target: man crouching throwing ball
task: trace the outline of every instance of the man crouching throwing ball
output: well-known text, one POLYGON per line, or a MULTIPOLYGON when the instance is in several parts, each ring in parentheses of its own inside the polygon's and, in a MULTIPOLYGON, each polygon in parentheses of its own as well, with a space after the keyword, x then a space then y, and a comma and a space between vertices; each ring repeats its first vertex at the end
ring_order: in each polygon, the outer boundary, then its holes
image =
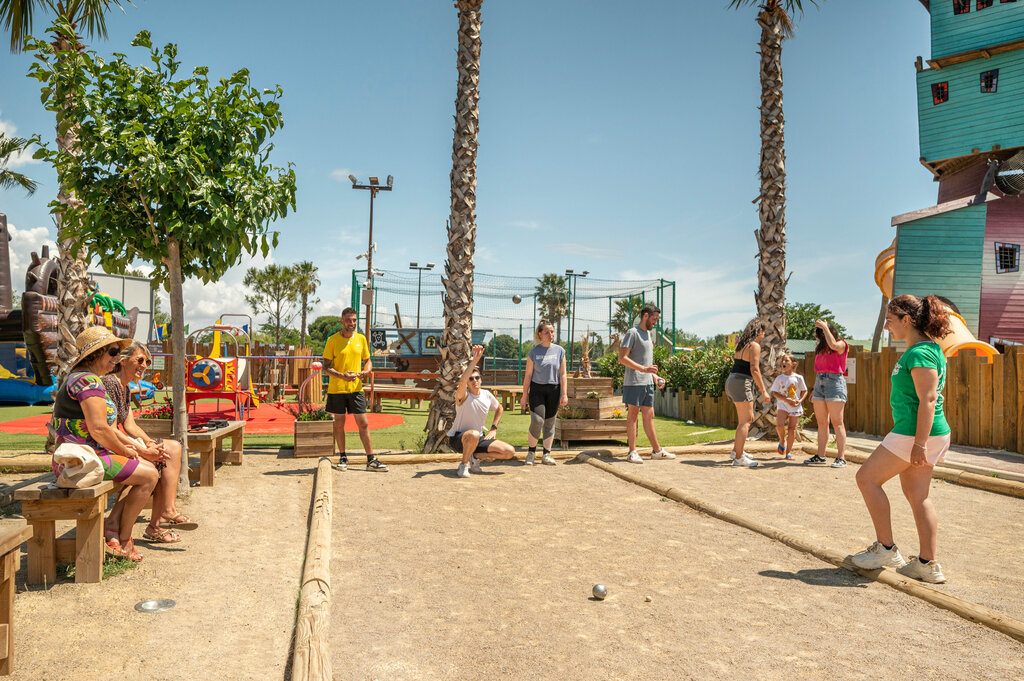
POLYGON ((484 346, 477 345, 472 347, 472 358, 459 380, 456 395, 456 415, 452 428, 447 432, 452 449, 463 453, 462 461, 457 470, 457 477, 469 478, 471 473, 482 473, 480 466, 481 459, 513 459, 516 451, 510 444, 496 439, 497 430, 503 413, 503 407, 490 391, 481 388, 481 374, 478 365, 484 353, 484 346), (483 430, 487 415, 493 407, 495 413, 490 431, 483 430))

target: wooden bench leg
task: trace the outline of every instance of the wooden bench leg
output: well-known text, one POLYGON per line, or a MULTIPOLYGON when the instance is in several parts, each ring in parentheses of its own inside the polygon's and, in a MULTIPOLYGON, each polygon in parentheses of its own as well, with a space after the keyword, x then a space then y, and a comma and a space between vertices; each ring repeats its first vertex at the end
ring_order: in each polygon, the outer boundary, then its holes
POLYGON ((233 453, 237 453, 237 459, 231 461, 235 465, 241 465, 244 449, 244 431, 239 430, 231 434, 231 450, 233 453))
POLYGON ((28 520, 28 524, 33 527, 33 534, 27 543, 28 562, 27 569, 27 583, 33 585, 46 583, 51 585, 56 581, 55 524, 54 520, 28 520))
POLYGON ((0 675, 7 675, 11 674, 13 667, 14 646, 13 633, 13 607, 15 592, 15 573, 17 569, 20 552, 20 547, 15 547, 0 559, 0 615, 0 659, 0 675))
POLYGON ((200 485, 203 487, 211 487, 214 485, 215 463, 215 453, 213 443, 205 443, 204 447, 200 452, 200 485))
POLYGON ((76 538, 75 583, 99 583, 102 579, 102 572, 104 548, 102 529, 103 519, 102 511, 106 505, 106 494, 97 499, 90 515, 80 518, 76 522, 76 538))

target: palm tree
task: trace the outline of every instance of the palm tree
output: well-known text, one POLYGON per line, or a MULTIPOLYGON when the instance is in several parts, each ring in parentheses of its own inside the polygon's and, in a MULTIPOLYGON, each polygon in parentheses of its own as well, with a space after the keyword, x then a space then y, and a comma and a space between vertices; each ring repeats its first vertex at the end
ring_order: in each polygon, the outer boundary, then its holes
POLYGON ((456 0, 459 17, 457 61, 458 76, 451 176, 451 205, 448 232, 447 260, 445 266, 443 305, 445 317, 445 327, 442 337, 440 377, 432 402, 425 429, 427 433, 424 452, 435 452, 447 446, 446 431, 455 416, 455 394, 458 380, 471 355, 472 335, 473 280, 476 227, 475 220, 476 157, 477 149, 480 53, 481 49, 481 8, 483 0, 456 0))
MULTIPOLYGON (((78 28, 83 27, 90 38, 108 38, 104 15, 113 6, 124 11, 121 0, 0 0, 0 21, 11 36, 11 51, 16 53, 21 51, 33 30, 33 18, 37 11, 51 10, 55 17, 67 22, 74 31, 74 45, 66 37, 56 36, 53 44, 58 53, 72 49, 82 53, 85 48, 80 39, 78 28)), ((87 308, 88 293, 87 254, 81 249, 76 249, 70 240, 62 238, 61 229, 62 218, 59 212, 55 215, 58 233, 58 345, 56 358, 58 379, 62 381, 77 351, 73 338, 89 324, 87 308)), ((77 128, 71 127, 62 132, 58 125, 56 141, 59 148, 68 153, 75 153, 75 142, 77 138, 77 128)), ((59 177, 58 201, 65 204, 71 204, 77 200, 65 191, 59 177)))
POLYGON ((644 298, 638 295, 615 300, 615 309, 611 321, 610 326, 613 331, 623 334, 636 324, 638 318, 645 303, 644 298))
POLYGON ((300 330, 300 347, 306 347, 307 325, 307 311, 313 306, 320 302, 319 299, 310 299, 321 282, 317 277, 318 269, 311 261, 302 261, 293 266, 295 285, 299 296, 301 325, 300 330))
POLYGON ((535 288, 536 293, 535 297, 538 308, 538 313, 543 317, 554 323, 556 328, 556 343, 560 343, 561 321, 568 313, 569 293, 565 277, 554 273, 547 273, 537 280, 538 284, 535 288))
POLYGON ((8 166, 14 155, 24 151, 29 146, 30 141, 22 138, 8 136, 0 131, 0 190, 12 189, 16 187, 21 187, 30 195, 34 193, 38 186, 37 182, 22 174, 9 169, 8 166))
MULTIPOLYGON (((761 184, 758 198, 760 227, 756 235, 759 250, 758 287, 755 297, 758 316, 765 320, 767 327, 763 347, 767 352, 762 353, 762 372, 768 381, 774 375, 775 355, 786 343, 785 291, 787 282, 785 253, 786 245, 785 228, 786 188, 781 54, 783 40, 793 36, 794 25, 791 15, 803 13, 802 0, 731 0, 728 8, 739 8, 758 4, 757 22, 762 31, 759 44, 761 95, 760 115, 761 147, 759 173, 761 184)), ((775 427, 760 418, 755 423, 756 428, 773 432, 775 427)), ((807 0, 817 8, 819 0, 807 0)))

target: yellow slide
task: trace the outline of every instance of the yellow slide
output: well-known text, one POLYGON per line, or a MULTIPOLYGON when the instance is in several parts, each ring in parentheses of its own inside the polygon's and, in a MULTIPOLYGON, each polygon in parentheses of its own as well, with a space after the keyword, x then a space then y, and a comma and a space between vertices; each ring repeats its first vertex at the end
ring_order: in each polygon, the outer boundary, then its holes
MULTIPOLYGON (((938 341, 946 357, 956 356, 962 350, 974 350, 978 356, 985 356, 990 364, 994 355, 999 354, 998 350, 988 343, 977 339, 968 328, 962 316, 950 309, 951 333, 938 341)), ((896 238, 893 243, 876 257, 874 278, 882 293, 888 298, 892 297, 893 278, 896 259, 896 238)))

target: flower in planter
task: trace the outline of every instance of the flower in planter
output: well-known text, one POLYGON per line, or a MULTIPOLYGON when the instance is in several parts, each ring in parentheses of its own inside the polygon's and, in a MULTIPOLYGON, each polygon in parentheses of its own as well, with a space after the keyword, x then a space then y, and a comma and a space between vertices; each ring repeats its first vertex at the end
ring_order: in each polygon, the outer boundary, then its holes
POLYGON ((616 409, 612 411, 611 419, 625 419, 625 415, 621 409, 616 409))
POLYGON ((141 410, 138 416, 139 418, 158 419, 164 419, 169 420, 173 419, 173 407, 169 402, 163 405, 145 408, 141 410))
POLYGON ((296 421, 329 421, 333 419, 333 415, 327 412, 324 405, 316 405, 305 402, 300 403, 278 406, 293 415, 296 421))
POLYGON ((600 393, 596 391, 590 391, 586 393, 586 398, 591 399, 597 399, 600 397, 600 393))

